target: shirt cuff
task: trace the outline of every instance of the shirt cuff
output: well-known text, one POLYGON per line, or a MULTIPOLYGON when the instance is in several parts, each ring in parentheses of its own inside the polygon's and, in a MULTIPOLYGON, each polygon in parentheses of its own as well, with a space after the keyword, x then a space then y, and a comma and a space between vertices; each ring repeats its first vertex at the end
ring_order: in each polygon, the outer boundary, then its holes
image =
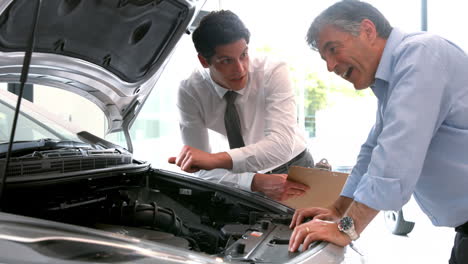
POLYGON ((236 148, 238 149, 233 149, 226 152, 229 154, 232 160, 233 166, 231 171, 234 173, 240 173, 245 172, 247 171, 246 164, 245 160, 246 160, 245 154, 243 152, 240 148, 236 148))
POLYGON ((395 211, 400 210, 404 203, 400 179, 392 178, 387 178, 372 176, 365 174, 362 178, 354 194, 354 200, 361 203, 366 205, 376 210, 393 210, 395 211))
POLYGON ((239 186, 242 190, 250 191, 251 193, 251 186, 255 173, 250 173, 250 172, 248 173, 243 173, 241 176, 240 174, 240 178, 238 182, 239 186))
POLYGON ((360 177, 359 177, 356 175, 351 173, 348 177, 343 188, 341 192, 341 196, 344 196, 355 199, 354 198, 354 194, 356 190, 359 183, 360 177))

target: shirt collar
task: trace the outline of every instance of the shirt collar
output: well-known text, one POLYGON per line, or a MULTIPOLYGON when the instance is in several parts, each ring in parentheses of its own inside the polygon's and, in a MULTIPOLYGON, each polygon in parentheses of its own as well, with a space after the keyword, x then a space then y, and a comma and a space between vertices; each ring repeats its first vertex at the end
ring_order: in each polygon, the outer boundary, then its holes
MULTIPOLYGON (((222 99, 223 99, 224 95, 230 90, 223 87, 216 83, 211 77, 209 69, 205 68, 201 68, 200 71, 201 72, 204 79, 211 84, 218 96, 222 99)), ((244 95, 246 92, 246 88, 250 86, 251 80, 252 75, 253 77, 253 67, 250 62, 249 65, 249 71, 248 80, 245 87, 242 89, 237 91, 233 91, 240 95, 244 95)))
MULTIPOLYGON (((230 90, 223 87, 216 83, 211 77, 208 70, 206 70, 209 77, 208 81, 211 83, 215 91, 221 99, 222 99, 227 92, 230 91, 230 90)), ((241 89, 242 90, 234 91, 235 93, 242 95, 244 94, 246 89, 244 89, 249 86, 251 74, 249 74, 248 79, 248 81, 245 88, 241 89)))
POLYGON ((381 100, 386 92, 385 86, 378 85, 379 82, 383 81, 388 83, 390 79, 392 72, 392 56, 393 52, 402 41, 405 36, 403 32, 398 29, 394 28, 386 42, 383 53, 378 66, 375 77, 375 81, 371 88, 374 94, 381 100))
POLYGON ((380 61, 377 70, 375 77, 376 79, 380 79, 388 82, 390 78, 391 74, 392 66, 391 68, 392 62, 392 53, 396 48, 402 41, 405 36, 403 32, 398 29, 394 28, 386 42, 384 50, 380 61))

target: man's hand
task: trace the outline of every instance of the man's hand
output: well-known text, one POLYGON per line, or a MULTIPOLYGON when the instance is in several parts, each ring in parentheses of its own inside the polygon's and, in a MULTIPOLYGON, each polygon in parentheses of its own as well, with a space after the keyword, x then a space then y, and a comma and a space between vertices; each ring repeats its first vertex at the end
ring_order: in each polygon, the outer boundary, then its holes
POLYGON ((226 152, 216 153, 212 154, 189 146, 185 145, 177 157, 170 157, 168 160, 169 163, 174 164, 178 166, 184 171, 191 173, 196 172, 200 170, 210 170, 218 168, 232 169, 232 160, 230 156, 226 152))
POLYGON ((336 222, 344 216, 344 214, 352 203, 353 199, 344 196, 340 196, 334 203, 330 205, 323 208, 315 207, 305 208, 296 210, 290 225, 290 228, 294 228, 295 226, 299 226, 304 220, 306 218, 320 219, 323 220, 334 221, 336 222))
POLYGON ((370 221, 377 215, 378 211, 358 202, 354 201, 350 198, 341 196, 329 209, 318 208, 314 208, 299 210, 295 213, 291 226, 295 226, 294 230, 291 236, 289 246, 289 251, 294 252, 303 244, 302 250, 306 250, 312 242, 320 240, 330 242, 340 246, 347 246, 351 241, 348 235, 339 231, 336 221, 322 220, 318 218, 331 218, 342 217, 343 215, 340 210, 349 207, 346 211, 346 215, 350 216, 354 221, 355 231, 359 234, 363 231, 370 221), (298 222, 300 215, 314 218, 313 220, 299 225, 302 220, 298 222))
POLYGON ((291 223, 289 227, 294 228, 295 226, 299 226, 304 220, 306 218, 310 218, 324 220, 337 222, 341 217, 341 215, 334 209, 327 208, 313 207, 309 207, 311 208, 307 208, 297 209, 294 214, 291 223))
POLYGON ((287 174, 265 174, 257 173, 254 177, 251 186, 251 190, 255 192, 261 192, 272 199, 279 201, 286 200, 290 198, 302 195, 310 188, 303 184, 294 182, 287 180, 287 174))
POLYGON ((289 244, 289 251, 294 252, 299 249, 299 248, 302 243, 302 251, 307 250, 310 244, 315 241, 327 241, 340 246, 344 246, 348 245, 351 241, 348 235, 339 231, 337 223, 331 221, 327 221, 318 219, 313 220, 308 222, 300 225, 295 228, 291 236, 289 244))

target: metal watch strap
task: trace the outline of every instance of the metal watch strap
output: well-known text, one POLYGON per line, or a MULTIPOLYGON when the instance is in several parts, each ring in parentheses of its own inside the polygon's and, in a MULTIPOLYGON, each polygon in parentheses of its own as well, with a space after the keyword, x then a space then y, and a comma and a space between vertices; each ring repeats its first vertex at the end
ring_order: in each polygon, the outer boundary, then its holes
POLYGON ((352 218, 348 216, 346 216, 342 218, 338 224, 338 230, 348 235, 352 241, 356 240, 360 237, 359 236, 356 231, 354 226, 354 222, 352 218))
POLYGON ((343 232, 345 233, 349 236, 352 241, 358 240, 359 236, 356 231, 354 227, 353 225, 353 227, 343 232))

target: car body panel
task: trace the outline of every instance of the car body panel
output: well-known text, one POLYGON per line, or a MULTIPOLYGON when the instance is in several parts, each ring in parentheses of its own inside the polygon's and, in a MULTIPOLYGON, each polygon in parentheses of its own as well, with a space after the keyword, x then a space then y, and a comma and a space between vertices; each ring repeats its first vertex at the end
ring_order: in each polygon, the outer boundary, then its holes
MULTIPOLYGON (((21 109, 14 109, 15 99, 10 95, 0 98, 4 111, 0 113, 10 130, 14 110, 20 110, 21 117, 57 136, 36 136, 13 142, 13 151, 0 153, 0 172, 6 183, 1 193, 0 234, 0 262, 18 263, 157 263, 341 263, 344 259, 344 248, 322 241, 315 242, 308 249, 293 253, 288 252, 289 238, 292 232, 289 226, 294 210, 260 194, 231 188, 187 175, 158 169, 143 161, 135 160, 129 151, 84 131, 78 131, 56 124, 58 119, 25 101, 21 109), (69 132, 58 133, 63 129, 69 132)), ((192 0, 14 0, 2 0, 0 6, 0 82, 19 82, 26 48, 31 33, 34 4, 41 3, 35 44, 26 83, 52 86, 78 94, 99 106, 108 119, 108 132, 124 131, 129 138, 128 130, 154 86, 179 39, 189 28, 204 1, 192 0)), ((29 126, 18 126, 15 136, 31 130, 29 126)), ((4 151, 9 143, 3 140, 4 151)))
MULTIPOLYGON (((38 21, 35 46, 29 71, 28 82, 56 87, 79 94, 96 104, 104 113, 108 121, 108 132, 120 131, 129 127, 138 113, 155 84, 167 60, 181 36, 185 34, 201 5, 202 0, 128 1, 72 1, 49 0, 42 1, 38 21)), ((36 1, 24 0, 10 1, 0 1, 0 82, 19 82, 23 61, 23 57, 31 31, 34 6, 36 1)))
POLYGON ((61 263, 65 261, 69 263, 78 263, 99 262, 110 263, 114 262, 123 263, 186 263, 190 262, 199 263, 220 263, 220 259, 181 250, 177 248, 162 244, 158 244, 116 233, 112 233, 71 225, 3 213, 0 213, 0 247, 3 252, 0 258, 3 263, 61 263))

